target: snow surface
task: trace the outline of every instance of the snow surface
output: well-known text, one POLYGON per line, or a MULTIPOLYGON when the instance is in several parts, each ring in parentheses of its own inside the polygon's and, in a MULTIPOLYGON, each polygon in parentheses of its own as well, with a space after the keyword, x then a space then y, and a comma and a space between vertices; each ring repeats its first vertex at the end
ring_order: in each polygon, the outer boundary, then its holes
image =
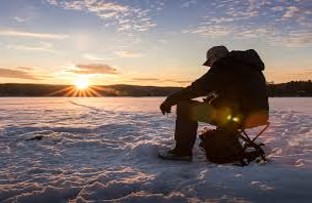
MULTIPOLYGON (((183 162, 165 161, 157 158, 157 151, 172 148, 175 115, 162 116, 158 107, 164 98, 0 98, 0 202, 42 202, 46 203, 79 202, 232 202, 311 202, 312 196, 312 98, 270 98, 270 116, 271 127, 258 139, 266 144, 265 150, 271 162, 264 165, 253 163, 245 168, 231 165, 218 165, 207 162, 197 143, 194 149, 194 162, 183 162), (31 140, 35 138, 43 138, 40 140, 31 140)), ((201 128, 208 125, 202 123, 201 128)))

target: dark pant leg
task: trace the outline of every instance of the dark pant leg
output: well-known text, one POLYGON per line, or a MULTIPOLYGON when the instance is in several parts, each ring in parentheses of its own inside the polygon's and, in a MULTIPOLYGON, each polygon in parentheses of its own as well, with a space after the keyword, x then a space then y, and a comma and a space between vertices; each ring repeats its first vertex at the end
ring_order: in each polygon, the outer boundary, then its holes
POLYGON ((182 155, 192 155, 192 149, 194 145, 196 138, 197 131, 198 125, 198 121, 209 121, 209 114, 213 112, 211 112, 211 105, 191 100, 189 101, 184 101, 177 104, 177 114, 175 132, 175 139, 176 143, 175 152, 182 155))

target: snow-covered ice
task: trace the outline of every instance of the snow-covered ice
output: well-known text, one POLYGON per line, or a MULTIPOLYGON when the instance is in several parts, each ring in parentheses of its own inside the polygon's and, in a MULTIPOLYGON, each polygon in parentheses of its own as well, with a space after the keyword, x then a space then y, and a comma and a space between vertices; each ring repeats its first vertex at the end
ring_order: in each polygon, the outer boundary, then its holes
MULTIPOLYGON (((253 163, 246 167, 240 167, 232 165, 218 165, 207 162, 197 143, 194 149, 194 161, 190 163, 159 160, 156 155, 160 149, 170 149, 173 143, 175 115, 162 116, 158 108, 163 98, 0 98, 0 202, 42 202, 46 203, 79 202, 251 202, 312 202, 312 98, 270 98, 270 128, 258 139, 266 144, 265 150, 271 162, 264 165, 253 163)), ((201 129, 208 124, 201 124, 201 129)))

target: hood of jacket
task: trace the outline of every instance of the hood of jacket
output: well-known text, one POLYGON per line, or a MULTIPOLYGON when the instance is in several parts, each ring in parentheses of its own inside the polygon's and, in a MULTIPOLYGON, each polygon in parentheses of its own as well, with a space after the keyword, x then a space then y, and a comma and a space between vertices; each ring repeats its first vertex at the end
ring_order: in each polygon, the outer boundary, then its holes
POLYGON ((263 71, 265 67, 264 63, 263 62, 256 51, 252 49, 248 49, 250 50, 242 51, 230 51, 232 52, 228 53, 228 56, 233 58, 236 60, 246 64, 251 68, 256 70, 259 71, 263 71))

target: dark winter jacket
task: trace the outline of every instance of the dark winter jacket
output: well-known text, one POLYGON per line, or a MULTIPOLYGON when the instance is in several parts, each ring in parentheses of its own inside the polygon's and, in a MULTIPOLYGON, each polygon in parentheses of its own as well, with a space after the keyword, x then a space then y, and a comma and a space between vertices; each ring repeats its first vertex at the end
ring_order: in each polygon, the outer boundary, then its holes
POLYGON ((218 109, 226 108, 230 108, 233 115, 238 115, 245 119, 250 115, 259 112, 266 114, 268 116, 269 107, 266 86, 266 82, 262 72, 264 69, 264 64, 255 50, 251 49, 246 51, 231 51, 224 57, 216 61, 207 73, 187 87, 176 93, 168 97, 167 101, 172 104, 176 104, 180 101, 187 100, 214 92, 219 96, 210 103, 218 109))

